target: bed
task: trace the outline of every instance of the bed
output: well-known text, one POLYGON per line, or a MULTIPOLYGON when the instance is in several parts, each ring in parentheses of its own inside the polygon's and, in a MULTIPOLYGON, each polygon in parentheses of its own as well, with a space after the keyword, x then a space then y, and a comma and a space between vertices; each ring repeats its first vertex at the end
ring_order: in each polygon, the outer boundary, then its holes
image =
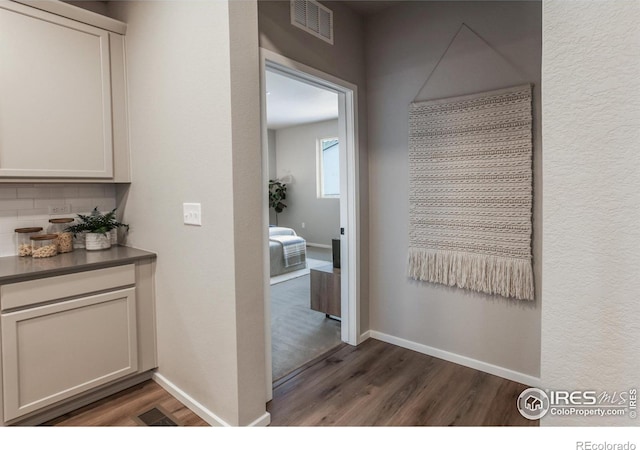
POLYGON ((302 237, 298 236, 293 229, 284 227, 269 227, 269 234, 270 260, 270 277, 306 268, 306 242, 302 237))

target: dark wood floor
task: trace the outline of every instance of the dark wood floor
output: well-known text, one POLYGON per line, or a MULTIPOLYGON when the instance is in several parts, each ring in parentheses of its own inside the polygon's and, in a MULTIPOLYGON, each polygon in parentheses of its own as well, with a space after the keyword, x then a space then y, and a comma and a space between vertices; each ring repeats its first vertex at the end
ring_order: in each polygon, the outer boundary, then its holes
MULTIPOLYGON (((273 400, 267 404, 272 426, 480 426, 537 426, 539 421, 530 421, 522 417, 516 409, 516 398, 527 386, 379 341, 370 339, 357 347, 342 345, 334 352, 319 358, 275 383, 273 400)), ((45 425, 68 426, 140 426, 136 417, 158 405, 182 426, 208 426, 205 422, 153 381, 148 381, 51 421, 45 425)))
POLYGON ((357 347, 343 346, 333 354, 317 362, 275 388, 273 399, 268 405, 272 426, 452 426, 537 426, 538 422, 523 418, 516 409, 516 399, 527 386, 376 340, 370 339, 357 347))
POLYGON ((155 407, 159 407, 164 412, 177 424, 183 426, 208 426, 207 423, 172 396, 154 381, 149 380, 119 393, 57 418, 45 424, 59 426, 139 426, 143 425, 137 417, 155 407))

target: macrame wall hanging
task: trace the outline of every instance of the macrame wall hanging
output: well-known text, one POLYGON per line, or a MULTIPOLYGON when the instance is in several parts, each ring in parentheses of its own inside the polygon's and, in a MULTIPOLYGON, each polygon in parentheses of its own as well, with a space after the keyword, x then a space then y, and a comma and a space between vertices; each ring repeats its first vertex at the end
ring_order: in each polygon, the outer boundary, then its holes
POLYGON ((534 300, 534 290, 531 245, 532 222, 532 84, 522 85, 460 96, 412 102, 409 111, 409 199, 410 203, 408 271, 410 278, 520 299, 534 300))

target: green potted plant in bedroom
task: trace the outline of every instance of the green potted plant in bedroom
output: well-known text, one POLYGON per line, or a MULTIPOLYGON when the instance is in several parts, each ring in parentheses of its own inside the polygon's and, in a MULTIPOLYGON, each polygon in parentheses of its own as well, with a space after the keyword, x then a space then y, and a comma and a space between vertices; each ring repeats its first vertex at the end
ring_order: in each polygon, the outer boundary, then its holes
POLYGON ((282 212, 288 206, 282 202, 286 199, 286 193, 287 189, 286 185, 280 181, 276 180, 269 180, 269 206, 275 210, 276 218, 276 225, 278 225, 278 214, 282 212))
POLYGON ((112 244, 111 239, 111 231, 122 227, 129 231, 129 225, 118 222, 115 217, 116 208, 104 214, 98 211, 96 206, 89 215, 78 214, 79 223, 66 228, 66 231, 72 232, 74 236, 80 233, 84 233, 86 237, 85 242, 85 246, 87 250, 100 250, 110 248, 112 244))

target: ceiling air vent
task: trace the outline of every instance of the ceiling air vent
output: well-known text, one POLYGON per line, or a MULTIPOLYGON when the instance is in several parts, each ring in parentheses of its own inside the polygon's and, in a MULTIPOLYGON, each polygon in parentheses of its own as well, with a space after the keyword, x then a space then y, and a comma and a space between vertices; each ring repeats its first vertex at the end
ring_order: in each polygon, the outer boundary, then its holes
POLYGON ((313 35, 333 45, 333 12, 328 8, 313 0, 291 0, 291 21, 292 25, 304 30, 313 35))

